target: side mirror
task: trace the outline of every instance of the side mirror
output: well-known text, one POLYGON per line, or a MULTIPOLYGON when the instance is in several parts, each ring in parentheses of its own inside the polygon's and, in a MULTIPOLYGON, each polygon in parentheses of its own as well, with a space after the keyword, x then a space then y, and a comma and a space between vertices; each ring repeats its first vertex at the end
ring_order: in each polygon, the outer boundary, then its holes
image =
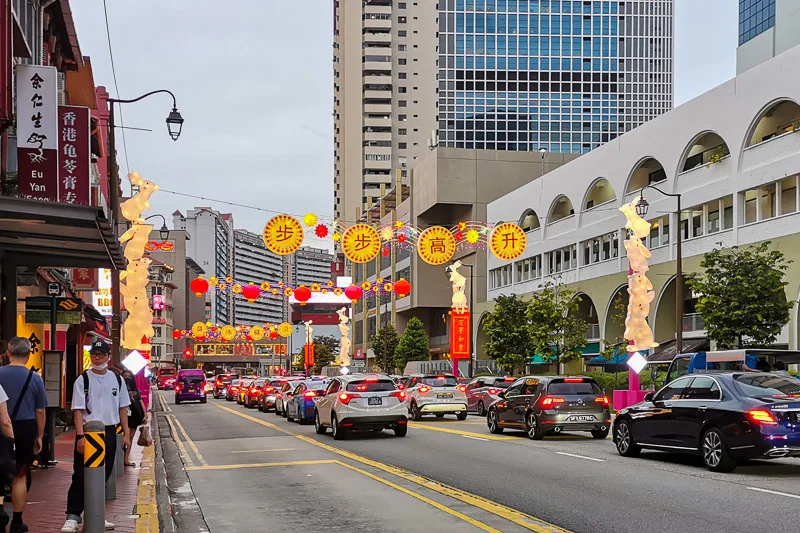
POLYGON ((651 392, 650 392, 645 395, 644 400, 648 402, 653 402, 655 397, 655 393, 651 392))
POLYGON ((506 391, 502 391, 498 393, 498 397, 501 398, 501 399, 506 397, 506 391))

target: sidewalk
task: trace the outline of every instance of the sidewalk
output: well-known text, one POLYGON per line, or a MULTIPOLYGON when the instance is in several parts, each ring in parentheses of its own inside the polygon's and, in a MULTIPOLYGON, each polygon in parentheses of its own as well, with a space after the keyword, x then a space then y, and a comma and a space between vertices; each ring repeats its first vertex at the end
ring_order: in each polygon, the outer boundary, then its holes
MULTIPOLYGON (((157 513, 154 521, 155 498, 154 447, 144 449, 134 443, 131 455, 131 459, 138 467, 126 467, 125 475, 117 480, 117 499, 106 503, 106 519, 115 524, 117 533, 158 532, 157 513)), ((71 481, 74 439, 74 431, 56 437, 56 456, 58 463, 56 467, 44 470, 36 468, 32 474, 32 484, 23 518, 32 533, 59 532, 66 518, 66 495, 71 481)), ((7 508, 10 516, 10 502, 7 508)))

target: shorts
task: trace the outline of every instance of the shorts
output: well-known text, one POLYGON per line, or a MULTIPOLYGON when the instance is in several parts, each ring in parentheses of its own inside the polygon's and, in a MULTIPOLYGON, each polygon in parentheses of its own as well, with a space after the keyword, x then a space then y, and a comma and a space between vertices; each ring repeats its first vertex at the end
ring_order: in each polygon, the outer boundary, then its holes
POLYGON ((14 439, 17 476, 27 474, 34 462, 34 449, 35 441, 38 435, 38 428, 36 420, 24 420, 22 421, 13 421, 14 439))

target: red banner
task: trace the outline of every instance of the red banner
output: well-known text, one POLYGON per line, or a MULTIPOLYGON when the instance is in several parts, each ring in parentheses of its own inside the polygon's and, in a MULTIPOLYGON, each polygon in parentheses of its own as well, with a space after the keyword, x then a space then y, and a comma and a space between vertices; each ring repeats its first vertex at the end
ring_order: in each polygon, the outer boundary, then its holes
POLYGON ((99 288, 98 277, 98 273, 97 269, 89 268, 72 268, 72 283, 75 290, 88 291, 97 291, 99 288))
POLYGON ((454 310, 450 312, 450 355, 452 359, 463 358, 470 358, 470 339, 471 335, 470 322, 470 314, 468 311, 459 313, 454 310))
POLYGON ((310 367, 315 365, 314 344, 304 344, 304 366, 310 367))
POLYGON ((90 191, 91 187, 90 172, 91 155, 90 150, 90 111, 88 107, 66 106, 58 106, 59 148, 59 202, 83 205, 90 205, 90 191))

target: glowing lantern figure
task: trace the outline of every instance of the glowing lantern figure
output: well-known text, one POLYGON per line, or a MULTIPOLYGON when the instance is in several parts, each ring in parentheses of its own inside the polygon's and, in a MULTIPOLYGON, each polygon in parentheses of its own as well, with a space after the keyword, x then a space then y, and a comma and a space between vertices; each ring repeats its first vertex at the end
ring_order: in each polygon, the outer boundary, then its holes
POLYGON ((627 221, 626 227, 629 231, 629 236, 624 243, 632 272, 628 278, 628 289, 629 299, 628 310, 625 322, 624 338, 632 342, 627 348, 628 352, 646 351, 659 345, 654 340, 653 332, 647 321, 650 310, 650 304, 655 296, 652 284, 646 277, 646 273, 649 269, 648 260, 651 256, 650 252, 640 239, 650 233, 650 224, 637 214, 635 206, 640 198, 636 198, 633 202, 625 205, 619 210, 625 214, 627 221))
POLYGON ((261 289, 254 284, 248 284, 242 288, 241 293, 248 301, 248 302, 252 303, 260 297, 261 293, 261 289))
POLYGON ((192 280, 190 284, 190 290, 195 293, 196 297, 200 297, 208 291, 209 287, 208 281, 201 277, 199 277, 192 280))

